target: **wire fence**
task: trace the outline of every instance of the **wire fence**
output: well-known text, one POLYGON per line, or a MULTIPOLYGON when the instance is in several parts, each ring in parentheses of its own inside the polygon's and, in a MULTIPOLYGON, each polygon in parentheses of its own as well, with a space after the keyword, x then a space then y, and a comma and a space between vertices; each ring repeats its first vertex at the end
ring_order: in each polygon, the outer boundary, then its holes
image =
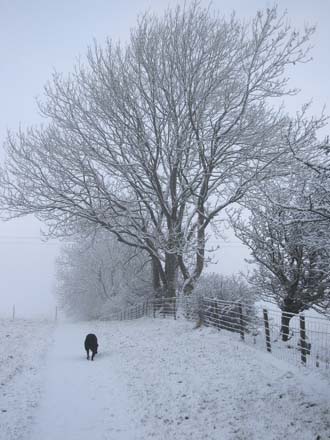
MULTIPOLYGON (((322 317, 311 317, 305 314, 287 316, 287 322, 283 323, 281 311, 272 309, 251 303, 233 302, 211 298, 191 296, 171 298, 164 297, 148 300, 116 312, 105 318, 107 320, 131 320, 143 317, 184 319, 193 320, 199 325, 210 327, 226 333, 232 337, 258 349, 265 350, 280 359, 289 362, 325 372, 330 378, 330 320, 322 317)), ((10 314, 12 320, 20 319, 21 315, 14 304, 10 314)), ((47 318, 57 321, 60 316, 56 306, 47 318)))
POLYGON ((58 306, 50 307, 45 311, 41 311, 37 312, 33 309, 26 310, 26 308, 18 306, 14 304, 10 307, 3 307, 0 311, 0 319, 10 319, 14 321, 22 319, 34 319, 41 320, 56 321, 59 319, 60 311, 58 306))
POLYGON ((286 314, 284 322, 281 311, 271 310, 259 305, 225 301, 219 299, 186 297, 180 298, 167 298, 163 297, 141 303, 115 313, 110 316, 110 320, 124 320, 137 319, 145 316, 156 318, 182 318, 196 321, 197 325, 202 325, 215 328, 219 331, 226 332, 244 343, 251 345, 258 349, 265 350, 280 359, 299 365, 324 371, 330 375, 330 320, 325 318, 317 317, 310 318, 304 314, 294 315, 286 314))

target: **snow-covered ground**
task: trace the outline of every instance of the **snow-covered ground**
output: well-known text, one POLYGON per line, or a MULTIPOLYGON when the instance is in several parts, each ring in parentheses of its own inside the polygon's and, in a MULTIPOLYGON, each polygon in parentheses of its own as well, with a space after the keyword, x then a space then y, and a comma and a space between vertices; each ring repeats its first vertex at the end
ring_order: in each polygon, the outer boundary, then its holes
POLYGON ((238 341, 228 333, 208 328, 194 329, 192 322, 143 318, 135 321, 107 322, 60 323, 52 336, 50 326, 26 324, 26 344, 18 343, 20 322, 1 328, 1 342, 6 334, 11 334, 13 358, 23 367, 8 379, 8 369, 2 367, 7 361, 7 354, 3 357, 1 365, 1 408, 7 411, 0 413, 0 440, 102 440, 185 440, 234 440, 263 439, 318 440, 330 439, 330 384, 312 373, 306 373, 238 341), (86 360, 83 348, 84 336, 89 332, 95 332, 99 338, 100 352, 92 363, 86 360), (18 401, 37 403, 40 398, 38 407, 29 409, 18 401), (51 345, 44 365, 42 358, 46 345, 51 345), (41 398, 39 388, 43 382, 41 398), (10 399, 5 398, 8 393, 12 395, 10 399))
POLYGON ((0 440, 22 439, 29 438, 31 423, 41 398, 41 391, 43 387, 45 358, 48 348, 52 343, 54 325, 43 321, 18 320, 14 321, 3 319, 0 323, 0 341, 1 345, 0 354, 0 440))

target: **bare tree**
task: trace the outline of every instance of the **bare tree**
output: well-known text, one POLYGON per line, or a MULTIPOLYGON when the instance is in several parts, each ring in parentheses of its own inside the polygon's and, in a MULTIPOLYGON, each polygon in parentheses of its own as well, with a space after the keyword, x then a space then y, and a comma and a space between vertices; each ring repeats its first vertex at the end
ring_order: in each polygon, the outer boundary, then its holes
MULTIPOLYGON (((265 192, 254 199, 251 198, 244 203, 249 210, 249 218, 244 220, 244 215, 236 213, 230 217, 236 235, 251 251, 252 258, 250 262, 257 265, 249 281, 254 285, 258 295, 267 299, 271 299, 282 309, 282 323, 281 332, 283 341, 288 340, 290 319, 296 314, 310 307, 320 307, 327 308, 330 303, 330 278, 329 269, 330 259, 328 226, 321 222, 307 222, 303 219, 298 219, 294 212, 282 207, 292 201, 293 196, 298 193, 297 186, 302 182, 291 179, 278 179, 277 183, 268 186, 271 197, 265 197, 265 192)), ((300 186, 301 194, 309 183, 305 182, 305 187, 300 186)), ((301 195, 300 201, 304 199, 301 195)))
POLYGON ((190 6, 168 10, 161 19, 147 14, 140 19, 125 48, 108 40, 104 48, 96 43, 89 49, 86 65, 78 64, 73 73, 66 78, 56 72, 45 90, 45 98, 39 105, 48 125, 9 136, 7 144, 7 160, 0 179, 2 209, 15 216, 33 213, 48 225, 52 235, 67 235, 79 229, 76 223, 106 228, 122 242, 148 252, 153 262, 153 281, 155 290, 163 287, 169 296, 175 295, 178 268, 185 280, 184 290, 189 293, 204 269, 207 231, 226 207, 241 199, 252 185, 268 177, 270 165, 274 174, 276 160, 286 152, 287 146, 282 139, 282 129, 288 122, 287 117, 269 106, 270 98, 296 93, 287 88, 286 66, 307 61, 308 41, 314 28, 306 28, 302 34, 292 29, 274 7, 260 13, 247 25, 233 15, 228 21, 193 2, 190 6))

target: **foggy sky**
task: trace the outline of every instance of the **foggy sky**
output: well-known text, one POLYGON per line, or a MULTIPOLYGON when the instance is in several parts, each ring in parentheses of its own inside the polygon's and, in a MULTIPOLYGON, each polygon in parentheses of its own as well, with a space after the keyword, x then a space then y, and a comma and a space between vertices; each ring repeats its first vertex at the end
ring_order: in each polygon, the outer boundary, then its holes
MULTIPOLYGON (((135 24, 137 15, 147 10, 161 12, 168 5, 175 5, 184 1, 110 0, 56 0, 0 0, 0 158, 3 159, 3 144, 7 130, 16 131, 19 126, 25 127, 41 122, 35 99, 42 96, 43 87, 54 70, 65 73, 70 72, 79 56, 83 58, 87 47, 95 39, 100 43, 108 36, 116 40, 127 38, 131 27, 135 24)), ((51 292, 54 281, 54 263, 59 247, 56 242, 41 243, 40 237, 41 224, 31 217, 0 224, 0 315, 10 315, 14 303, 19 316, 27 317, 37 313, 53 314, 55 305, 51 292)), ((293 112, 303 103, 313 98, 313 108, 317 114, 322 107, 330 102, 329 70, 330 16, 330 2, 321 0, 279 0, 278 4, 281 11, 287 8, 289 21, 302 30, 305 23, 317 25, 317 31, 312 41, 314 47, 312 51, 313 61, 308 64, 298 66, 289 73, 292 78, 291 86, 303 89, 300 95, 286 99, 286 106, 293 112)), ((218 264, 210 269, 228 273, 235 272, 245 267, 243 258, 249 254, 233 237, 228 242, 216 241, 224 249, 216 254, 218 264)), ((256 11, 274 3, 264 0, 213 0, 212 7, 227 15, 235 8, 238 17, 252 17, 256 11)), ((201 1, 206 5, 210 2, 201 1)))

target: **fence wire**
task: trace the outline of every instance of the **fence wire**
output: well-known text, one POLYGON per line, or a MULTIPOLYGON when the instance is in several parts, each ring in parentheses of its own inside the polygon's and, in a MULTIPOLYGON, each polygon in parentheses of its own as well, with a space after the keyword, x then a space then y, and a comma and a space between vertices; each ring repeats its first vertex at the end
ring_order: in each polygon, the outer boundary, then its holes
POLYGON ((323 318, 310 318, 302 314, 290 316, 289 325, 282 321, 282 311, 271 310, 252 304, 246 304, 239 302, 232 302, 209 298, 184 297, 178 298, 167 298, 163 297, 140 303, 112 314, 109 318, 113 320, 126 320, 137 319, 145 316, 156 318, 182 318, 195 321, 200 325, 216 328, 219 331, 228 332, 242 341, 259 349, 267 351, 278 358, 296 364, 325 371, 330 375, 330 320, 323 318))

